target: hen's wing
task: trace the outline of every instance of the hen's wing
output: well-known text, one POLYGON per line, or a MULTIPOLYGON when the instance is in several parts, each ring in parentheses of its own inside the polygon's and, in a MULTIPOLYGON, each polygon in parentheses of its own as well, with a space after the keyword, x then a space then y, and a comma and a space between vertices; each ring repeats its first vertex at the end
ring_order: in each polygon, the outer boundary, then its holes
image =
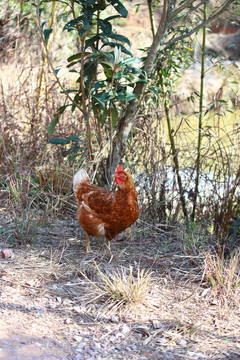
POLYGON ((97 217, 101 219, 104 223, 105 229, 112 230, 115 232, 122 231, 136 221, 136 219, 138 216, 138 204, 136 195, 135 190, 126 193, 118 190, 116 191, 108 191, 100 188, 99 191, 93 191, 83 196, 84 203, 88 206, 91 211, 95 213, 97 217))

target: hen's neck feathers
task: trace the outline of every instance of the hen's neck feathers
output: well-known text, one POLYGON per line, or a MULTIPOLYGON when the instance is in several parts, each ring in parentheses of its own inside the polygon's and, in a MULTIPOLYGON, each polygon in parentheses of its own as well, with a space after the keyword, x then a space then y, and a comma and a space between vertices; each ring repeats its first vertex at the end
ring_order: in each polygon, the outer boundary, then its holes
POLYGON ((135 190, 134 180, 133 180, 132 176, 128 173, 124 171, 124 173, 127 177, 126 181, 120 184, 119 185, 119 189, 125 191, 130 191, 135 190))

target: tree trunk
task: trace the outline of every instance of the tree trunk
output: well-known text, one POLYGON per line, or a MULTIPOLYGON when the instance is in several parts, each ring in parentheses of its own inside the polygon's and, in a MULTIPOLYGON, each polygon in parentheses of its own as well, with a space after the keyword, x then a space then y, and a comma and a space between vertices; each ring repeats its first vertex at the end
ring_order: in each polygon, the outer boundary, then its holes
MULTIPOLYGON (((138 109, 138 99, 130 101, 123 116, 119 121, 117 131, 112 143, 112 150, 107 159, 104 183, 108 186, 110 185, 112 176, 117 166, 121 163, 121 159, 124 155, 125 144, 129 134, 136 121, 136 116, 138 109)), ((176 0, 164 0, 162 16, 155 36, 144 65, 144 69, 148 77, 151 75, 158 52, 165 35, 166 31, 172 24, 180 13, 184 11, 187 7, 195 2, 195 0, 189 0, 184 4, 175 10, 176 4, 176 0)), ((215 19, 232 4, 235 0, 228 0, 223 4, 222 4, 214 14, 190 31, 178 37, 174 37, 170 40, 163 44, 163 46, 167 46, 187 37, 215 19)), ((134 93, 141 95, 143 94, 147 84, 139 82, 134 89, 134 93)), ((190 14, 192 10, 190 10, 182 16, 186 17, 188 12, 190 14)))
MULTIPOLYGON (((129 133, 134 125, 136 120, 136 116, 138 109, 138 98, 130 101, 126 109, 125 113, 119 121, 117 132, 113 140, 112 152, 109 155, 107 161, 107 165, 105 173, 106 178, 104 182, 108 187, 111 183, 111 178, 116 168, 121 162, 121 158, 123 157, 124 153, 125 144, 128 138, 129 133)), ((144 69, 148 77, 149 77, 153 68, 161 42, 167 29, 166 10, 168 0, 164 0, 163 11, 162 17, 159 24, 157 32, 150 49, 144 65, 144 69)), ((134 90, 134 94, 142 95, 146 87, 146 83, 138 82, 134 90)), ((173 8, 172 3, 175 3, 175 0, 169 0, 169 7, 173 8)))

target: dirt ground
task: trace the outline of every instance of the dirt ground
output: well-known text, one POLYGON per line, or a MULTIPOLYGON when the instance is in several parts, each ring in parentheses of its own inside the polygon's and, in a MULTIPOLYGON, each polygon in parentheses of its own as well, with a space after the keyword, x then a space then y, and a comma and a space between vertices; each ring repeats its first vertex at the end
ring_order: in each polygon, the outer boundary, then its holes
MULTIPOLYGON (((14 257, 0 260, 0 285, 1 289, 0 300, 0 360, 62 359, 71 360, 130 359, 167 359, 171 360, 190 359, 214 359, 235 360, 240 359, 240 306, 223 305, 214 295, 210 287, 201 282, 201 274, 193 259, 187 256, 174 254, 170 242, 167 249, 163 249, 164 238, 155 230, 148 229, 148 236, 143 237, 136 234, 137 227, 132 230, 136 233, 131 239, 124 237, 113 241, 111 257, 100 239, 92 239, 93 253, 86 254, 83 246, 84 236, 75 220, 57 220, 39 231, 36 239, 31 246, 12 246, 14 257), (150 290, 144 303, 140 305, 135 304, 119 308, 112 307, 96 293, 94 286, 99 280, 96 263, 103 273, 112 272, 118 268, 140 267, 146 269, 151 269, 155 284, 150 290)), ((6 243, 2 243, 1 248, 6 247, 6 243)))

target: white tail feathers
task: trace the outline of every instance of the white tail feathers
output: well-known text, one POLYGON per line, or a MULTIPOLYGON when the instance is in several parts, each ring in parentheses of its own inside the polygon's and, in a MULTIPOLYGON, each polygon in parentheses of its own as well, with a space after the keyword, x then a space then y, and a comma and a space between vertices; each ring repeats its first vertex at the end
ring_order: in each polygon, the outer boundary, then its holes
POLYGON ((76 192, 77 192, 78 189, 81 184, 85 182, 89 182, 90 181, 89 177, 87 173, 84 169, 81 169, 74 175, 73 180, 73 191, 76 192))

